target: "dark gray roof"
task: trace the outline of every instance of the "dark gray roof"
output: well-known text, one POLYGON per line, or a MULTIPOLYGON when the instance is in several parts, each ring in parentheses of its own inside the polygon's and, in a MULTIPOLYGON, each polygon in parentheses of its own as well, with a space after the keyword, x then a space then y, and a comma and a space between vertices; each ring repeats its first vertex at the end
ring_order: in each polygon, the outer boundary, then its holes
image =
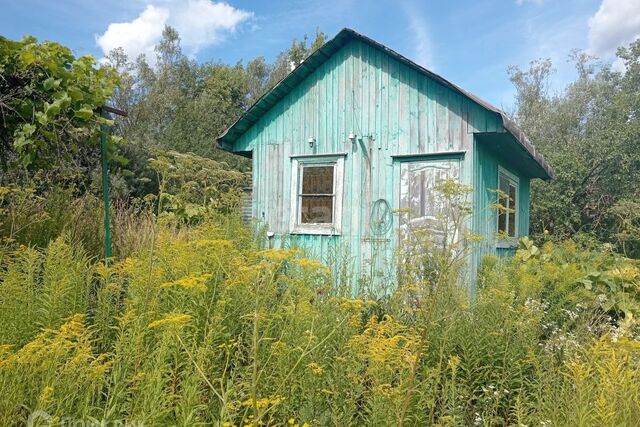
POLYGON ((488 110, 500 115, 505 130, 511 134, 515 140, 535 163, 540 170, 538 176, 545 179, 554 179, 554 173, 552 169, 545 161, 543 157, 535 148, 524 133, 506 113, 433 72, 412 61, 391 49, 349 28, 344 28, 332 39, 319 48, 259 99, 234 123, 217 138, 217 142, 220 147, 227 147, 232 144, 254 124, 264 114, 303 80, 312 73, 334 53, 353 39, 357 39, 384 52, 392 57, 443 85, 463 95, 488 110))

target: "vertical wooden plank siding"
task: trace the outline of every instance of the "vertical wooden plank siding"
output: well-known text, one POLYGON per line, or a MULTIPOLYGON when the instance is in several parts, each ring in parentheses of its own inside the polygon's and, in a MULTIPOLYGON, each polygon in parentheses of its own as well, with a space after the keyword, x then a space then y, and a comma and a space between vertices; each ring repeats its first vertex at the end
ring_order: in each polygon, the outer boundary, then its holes
POLYGON ((513 169, 505 161, 500 161, 497 155, 484 143, 479 143, 476 138, 473 149, 473 184, 474 189, 473 196, 473 232, 480 235, 484 238, 473 253, 471 263, 471 272, 474 277, 478 267, 484 256, 493 254, 500 257, 514 253, 513 249, 497 247, 497 211, 490 206, 496 202, 497 197, 494 191, 498 188, 498 176, 500 166, 519 178, 518 224, 518 237, 526 236, 529 232, 529 222, 530 178, 513 169))
MULTIPOLYGON (((473 194, 474 214, 472 223, 474 231, 486 237, 481 249, 473 256, 472 263, 477 265, 483 253, 495 253, 494 227, 488 207, 491 202, 487 190, 496 187, 498 162, 491 153, 474 143, 473 132, 503 132, 500 118, 472 101, 400 62, 374 47, 353 39, 329 58, 266 113, 238 139, 234 147, 239 151, 253 151, 253 216, 264 223, 276 236, 273 242, 305 248, 314 256, 326 260, 342 251, 351 254, 347 264, 354 266, 354 278, 361 273, 382 277, 388 276, 398 231, 398 219, 393 217, 393 227, 382 236, 373 236, 370 225, 371 208, 377 199, 385 199, 393 209, 398 208, 398 199, 400 170, 395 156, 464 150, 461 180, 476 188, 473 194), (297 195, 291 193, 292 155, 332 154, 345 153, 342 229, 339 235, 290 235, 291 199, 297 195), (352 131, 359 137, 353 144, 347 137, 352 131), (317 142, 311 148, 307 141, 311 135, 317 142)), ((528 233, 528 213, 529 179, 521 177, 520 199, 524 201, 520 219, 520 234, 528 233)))

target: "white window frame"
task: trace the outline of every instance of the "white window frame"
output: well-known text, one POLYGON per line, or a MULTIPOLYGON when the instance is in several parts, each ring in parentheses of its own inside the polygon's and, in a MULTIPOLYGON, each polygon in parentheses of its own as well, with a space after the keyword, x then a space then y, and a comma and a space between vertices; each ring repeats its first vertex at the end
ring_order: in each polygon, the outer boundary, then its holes
MULTIPOLYGON (((496 231, 497 241, 496 246, 499 248, 511 248, 517 245, 517 242, 519 238, 520 206, 521 202, 520 197, 520 183, 518 177, 504 168, 500 166, 498 168, 498 176, 497 187, 500 191, 500 180, 502 175, 515 186, 515 198, 516 198, 514 210, 515 214, 515 219, 514 236, 510 236, 504 237, 504 235, 500 234, 499 227, 499 212, 496 216, 496 231)), ((507 214, 505 225, 508 234, 509 224, 509 215, 507 214)))
POLYGON ((319 156, 308 156, 292 159, 291 178, 291 189, 290 234, 298 234, 337 235, 341 233, 342 206, 343 192, 344 160, 344 156, 319 156), (302 182, 301 178, 303 168, 310 166, 328 166, 332 164, 334 168, 333 179, 333 202, 332 223, 301 223, 301 217, 300 194, 302 182))

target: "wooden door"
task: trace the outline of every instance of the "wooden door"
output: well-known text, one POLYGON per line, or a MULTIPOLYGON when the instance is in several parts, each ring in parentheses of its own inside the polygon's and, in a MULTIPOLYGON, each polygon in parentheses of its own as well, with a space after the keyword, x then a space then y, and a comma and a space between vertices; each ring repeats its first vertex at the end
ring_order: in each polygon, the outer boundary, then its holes
POLYGON ((446 235, 451 235, 452 230, 448 230, 449 223, 446 216, 451 214, 450 210, 441 194, 437 189, 438 184, 443 180, 450 179, 460 180, 460 161, 455 159, 445 160, 426 160, 405 162, 401 164, 400 189, 400 241, 410 238, 416 230, 426 231, 435 243, 442 242, 446 235))

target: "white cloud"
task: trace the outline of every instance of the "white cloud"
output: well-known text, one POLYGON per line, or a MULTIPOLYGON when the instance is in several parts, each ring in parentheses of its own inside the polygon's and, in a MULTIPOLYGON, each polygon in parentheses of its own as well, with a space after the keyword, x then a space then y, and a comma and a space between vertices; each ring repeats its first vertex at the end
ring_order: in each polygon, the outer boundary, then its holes
POLYGON ((131 58, 134 58, 141 54, 145 54, 149 57, 153 52, 153 48, 157 42, 161 37, 163 29, 170 14, 168 9, 148 5, 144 11, 135 19, 129 22, 119 23, 111 23, 105 32, 100 36, 96 37, 96 41, 105 55, 115 48, 122 47, 131 58))
POLYGON ((427 68, 434 69, 433 52, 428 26, 421 16, 421 12, 414 3, 403 2, 402 5, 409 24, 409 29, 412 35, 413 43, 415 51, 415 57, 411 58, 417 63, 427 68))
POLYGON ((160 41, 165 24, 171 25, 177 30, 181 38, 181 45, 189 55, 194 55, 204 47, 215 45, 223 41, 228 33, 235 32, 239 25, 252 17, 254 13, 236 8, 226 3, 220 2, 216 3, 210 0, 155 0, 155 5, 149 4, 139 16, 131 21, 120 23, 111 23, 103 34, 96 37, 96 42, 105 55, 115 48, 122 47, 129 57, 134 58, 144 53, 149 61, 154 62, 154 46, 160 41))
POLYGON ((640 36, 640 1, 636 0, 603 0, 599 10, 588 20, 589 30, 588 38, 589 40, 589 53, 596 55, 602 56, 610 54, 618 47, 632 41, 640 36))
POLYGON ((170 23, 175 26, 182 38, 183 45, 194 54, 202 47, 210 45, 214 45, 224 40, 226 33, 235 31, 238 25, 243 22, 252 17, 254 13, 235 8, 225 3, 214 3, 209 0, 188 0, 186 6, 175 11, 174 16, 170 23))

